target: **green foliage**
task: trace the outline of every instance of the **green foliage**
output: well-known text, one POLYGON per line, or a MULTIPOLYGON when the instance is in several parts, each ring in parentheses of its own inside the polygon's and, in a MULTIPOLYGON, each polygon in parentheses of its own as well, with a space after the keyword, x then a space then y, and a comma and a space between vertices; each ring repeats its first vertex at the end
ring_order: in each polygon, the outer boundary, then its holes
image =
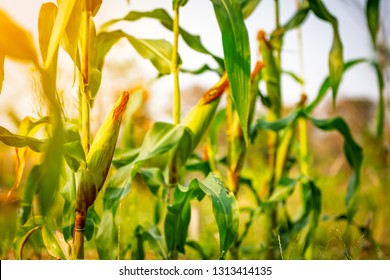
POLYGON ((375 48, 377 44, 377 34, 379 29, 380 23, 380 0, 367 0, 366 5, 366 13, 367 25, 369 29, 372 44, 375 48))
MULTIPOLYGON (((131 259, 149 259, 149 252, 162 259, 190 258, 192 248, 199 258, 246 258, 248 250, 265 258, 278 258, 277 247, 281 258, 284 250, 294 250, 291 240, 299 238, 297 251, 301 258, 314 259, 317 228, 322 225, 325 185, 321 178, 313 178, 309 162, 307 123, 322 131, 335 131, 342 135, 344 155, 352 171, 345 195, 345 208, 337 209, 339 221, 346 220, 348 226, 356 225, 364 152, 354 138, 346 122, 340 117, 318 119, 311 114, 331 89, 334 105, 344 72, 363 62, 369 63, 377 75, 379 94, 377 117, 377 138, 383 139, 385 118, 384 73, 379 63, 363 58, 343 62, 343 46, 337 19, 321 0, 303 0, 293 15, 283 24, 278 23, 272 33, 258 32, 258 43, 262 61, 257 63, 251 75, 250 43, 245 21, 260 4, 261 0, 211 0, 221 34, 224 58, 216 56, 206 48, 200 37, 191 33, 179 26, 178 14, 189 0, 172 0, 174 19, 163 9, 148 11, 130 11, 124 18, 109 20, 97 33, 94 21, 103 1, 99 0, 60 1, 42 4, 38 19, 39 60, 31 35, 0 10, 0 91, 4 81, 4 60, 9 58, 32 63, 39 71, 39 84, 49 116, 38 120, 27 116, 21 123, 16 134, 0 125, 0 142, 16 148, 16 179, 9 195, 23 184, 18 226, 14 239, 16 258, 22 258, 23 249, 34 232, 40 232, 39 241, 55 259, 84 258, 84 241, 95 245, 100 259, 127 258, 131 251, 131 259), (175 124, 156 121, 147 132, 140 147, 131 142, 133 114, 142 107, 144 89, 123 94, 92 140, 91 133, 91 108, 99 90, 106 55, 120 39, 126 39, 138 54, 151 62, 158 72, 157 79, 167 74, 174 74, 174 92, 180 94, 178 73, 197 74, 213 71, 221 77, 218 83, 206 92, 181 123, 175 118, 175 124), (298 107, 286 113, 280 78, 284 73, 304 87, 304 77, 285 69, 281 63, 284 36, 293 29, 301 28, 310 13, 332 25, 333 35, 328 61, 329 71, 314 100, 307 105, 304 95, 298 107), (73 61, 75 85, 78 89, 79 116, 68 117, 61 99, 57 89, 58 55, 61 47, 73 61), (174 33, 174 43, 161 39, 139 39, 121 30, 109 30, 115 23, 132 22, 142 19, 153 19, 174 33), (218 63, 218 70, 206 65, 194 70, 183 69, 177 46, 177 35, 191 48, 218 63), (189 228, 194 203, 204 206, 204 197, 211 198, 210 214, 214 215, 215 227, 203 221, 198 240, 189 240, 189 228), (138 220, 143 214, 131 207, 125 212, 121 210, 134 183, 145 196, 134 203, 147 205, 151 220, 138 220), (40 155, 33 162, 26 181, 22 180, 28 148, 40 155), (205 242, 213 239, 218 229, 219 253, 215 245, 205 250, 205 242), (117 144, 122 118, 126 119, 121 147, 117 144), (129 238, 121 238, 122 228, 116 227, 118 221, 130 231, 129 238), (246 242, 252 238, 252 226, 263 233, 253 240, 246 242), (62 214, 56 210, 59 197, 63 203, 62 214), (228 93, 226 102, 221 102, 224 91, 228 93), (129 226, 121 222, 126 218, 132 220, 129 226), (203 156, 199 154, 202 142, 203 156), (257 110, 260 104, 265 111, 257 110)), ((380 1, 366 0, 367 23, 373 47, 377 48, 377 35, 380 28, 380 1)), ((275 1, 275 17, 279 19, 279 1, 275 1)), ((180 102, 174 102, 174 111, 180 111, 180 102)))
MULTIPOLYGON (((155 10, 143 12, 137 11, 132 11, 127 14, 124 18, 112 20, 103 25, 102 28, 104 30, 108 28, 112 25, 118 22, 123 21, 136 21, 145 18, 155 19, 159 21, 162 25, 164 27, 172 31, 173 29, 173 19, 165 10, 161 9, 155 9, 155 10)), ((198 52, 209 55, 217 62, 222 69, 224 68, 224 64, 223 59, 218 57, 213 54, 202 44, 200 36, 191 34, 184 29, 179 26, 179 33, 187 44, 191 48, 198 52)))
POLYGON ((105 56, 111 47, 121 38, 126 38, 134 48, 140 55, 146 59, 150 60, 151 62, 161 74, 168 74, 172 72, 170 67, 171 61, 172 46, 167 40, 162 40, 138 39, 119 30, 116 31, 99 33, 98 38, 98 44, 99 48, 98 53, 98 64, 101 69, 103 64, 103 60, 105 56))
POLYGON ((232 99, 238 114, 242 131, 245 140, 248 140, 248 123, 250 107, 249 105, 250 89, 250 50, 248 34, 244 21, 239 1, 223 0, 212 0, 217 20, 222 34, 222 38, 225 60, 225 65, 229 80, 232 94, 232 99), (240 65, 240 67, 235 66, 240 65))
POLYGON ((27 221, 24 225, 20 226, 15 234, 14 243, 15 250, 16 252, 16 256, 18 259, 22 259, 22 256, 23 248, 27 241, 30 236, 36 231, 40 229, 41 229, 45 222, 44 218, 42 217, 33 217, 27 221))
POLYGON ((332 26, 334 35, 333 40, 332 46, 329 55, 329 76, 330 82, 333 92, 333 101, 335 105, 335 99, 337 95, 338 88, 341 81, 343 70, 343 47, 339 33, 338 28, 338 24, 337 20, 328 10, 321 0, 309 0, 310 8, 314 13, 318 17, 323 20, 329 22, 332 26))

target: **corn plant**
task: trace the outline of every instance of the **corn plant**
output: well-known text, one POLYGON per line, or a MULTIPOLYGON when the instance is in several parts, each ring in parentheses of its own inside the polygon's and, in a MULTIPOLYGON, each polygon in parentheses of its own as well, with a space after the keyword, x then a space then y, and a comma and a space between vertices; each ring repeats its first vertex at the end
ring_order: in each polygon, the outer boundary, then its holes
MULTIPOLYGON (((187 248, 193 248, 204 258, 216 257, 240 259, 244 253, 243 245, 252 227, 259 223, 263 233, 258 240, 259 258, 273 259, 281 258, 293 239, 300 235, 298 249, 302 258, 316 258, 314 244, 316 228, 320 224, 322 199, 320 181, 312 175, 307 127, 309 123, 322 131, 337 131, 344 138, 344 153, 352 172, 345 198, 345 208, 336 219, 344 219, 353 226, 359 197, 360 172, 363 158, 362 150, 353 137, 346 122, 341 118, 318 119, 312 114, 330 89, 334 106, 344 72, 356 64, 367 62, 373 66, 378 76, 380 96, 377 118, 377 136, 383 138, 384 114, 384 73, 376 63, 364 58, 344 62, 342 40, 336 18, 321 0, 299 0, 296 13, 285 23, 280 22, 279 1, 275 0, 275 29, 269 34, 259 29, 257 46, 251 46, 245 21, 260 4, 261 0, 211 0, 221 34, 223 57, 216 56, 203 45, 200 36, 192 34, 180 26, 180 12, 189 0, 172 0, 172 12, 161 9, 140 12, 132 10, 122 18, 109 20, 97 30, 93 21, 104 0, 74 0, 43 4, 38 17, 39 52, 28 33, 0 10, 0 90, 4 76, 4 59, 17 59, 32 64, 38 73, 41 94, 44 98, 47 116, 37 119, 27 116, 21 123, 17 134, 0 127, 0 140, 8 146, 16 147, 17 170, 12 192, 19 187, 23 174, 27 148, 41 155, 39 162, 31 169, 24 187, 17 230, 14 241, 16 258, 23 258, 22 251, 32 234, 39 230, 48 253, 57 259, 84 259, 85 241, 95 244, 100 259, 117 259, 127 257, 121 248, 126 245, 133 259, 145 259, 147 242, 159 259, 185 259, 187 248), (130 131, 124 131, 121 148, 117 145, 122 120, 128 122, 136 96, 144 89, 123 92, 93 138, 91 130, 91 109, 99 93, 106 55, 120 39, 126 39, 141 57, 150 61, 158 73, 158 77, 172 75, 173 101, 172 123, 156 121, 147 132, 140 146, 129 143, 130 131), (329 72, 314 100, 309 103, 304 92, 304 77, 282 68, 284 34, 302 26, 310 13, 331 25, 333 32, 332 45, 328 56, 329 72), (153 194, 154 218, 147 229, 143 224, 134 225, 135 231, 129 244, 120 244, 118 221, 122 204, 140 179, 153 194), (194 200, 209 198, 218 231, 219 253, 207 254, 206 245, 196 240, 189 240, 188 233, 194 200), (215 85, 205 92, 199 101, 182 119, 180 73, 200 74, 212 70, 219 78, 215 85), (58 53, 60 49, 67 53, 74 66, 74 85, 78 93, 78 116, 68 117, 61 100, 69 93, 60 93, 57 87, 58 53), (172 32, 172 40, 138 38, 115 27, 117 22, 130 23, 141 19, 155 20, 172 32), (214 69, 206 65, 196 70, 185 69, 180 54, 179 37, 195 51, 213 59, 218 67, 214 69), (288 113, 283 99, 282 80, 286 73, 302 84, 301 102, 288 113), (240 208, 240 195, 249 190, 253 198, 250 207, 240 208), (255 65, 251 65, 251 48, 256 47, 261 58, 255 65), (292 214, 288 209, 292 196, 298 193, 299 201, 292 214), (62 214, 52 214, 58 200, 63 203, 62 214), (225 145, 220 143, 219 132, 225 133, 225 145), (254 168, 249 165, 253 159, 261 163, 254 168), (35 136, 43 130, 44 139, 35 136), (266 113, 258 114, 260 105, 266 113), (203 157, 198 154, 201 149, 206 151, 203 157)), ((366 8, 368 25, 374 48, 378 29, 379 1, 368 0, 366 8)))

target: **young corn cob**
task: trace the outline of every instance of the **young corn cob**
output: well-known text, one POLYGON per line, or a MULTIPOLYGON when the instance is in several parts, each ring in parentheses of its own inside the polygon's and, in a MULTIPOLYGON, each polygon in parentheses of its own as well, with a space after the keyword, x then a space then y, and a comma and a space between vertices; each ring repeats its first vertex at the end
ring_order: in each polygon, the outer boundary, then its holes
POLYGON ((169 176, 169 185, 174 186, 179 180, 179 170, 184 165, 187 158, 197 146, 206 131, 211 123, 219 104, 220 98, 228 85, 228 80, 226 72, 215 85, 203 95, 200 101, 191 110, 187 115, 183 122, 183 125, 189 128, 192 133, 191 151, 184 156, 180 156, 181 151, 179 149, 175 151, 170 165, 169 176))
POLYGON ((119 132, 122 117, 126 109, 129 98, 129 92, 123 92, 113 109, 104 122, 98 131, 92 144, 89 152, 87 156, 87 165, 86 169, 82 171, 77 191, 75 224, 74 235, 74 241, 77 258, 83 258, 83 251, 82 247, 84 235, 83 235, 86 220, 87 210, 94 202, 106 179, 112 160, 119 132))
MULTIPOLYGON (((237 112, 233 110, 232 104, 231 100, 228 100, 227 111, 226 115, 227 117, 227 129, 228 151, 228 156, 227 160, 228 168, 227 173, 228 181, 228 185, 230 189, 233 193, 237 193, 239 184, 239 178, 244 161, 247 148, 243 135, 237 112)), ((258 61, 255 66, 251 74, 251 91, 250 102, 249 123, 251 123, 254 115, 257 92, 256 88, 258 85, 261 74, 262 69, 265 67, 265 63, 261 61, 258 61)))
POLYGON ((226 72, 217 83, 209 90, 203 95, 201 100, 198 103, 187 115, 182 124, 189 128, 193 134, 192 149, 195 149, 205 132, 209 126, 215 114, 217 108, 219 104, 220 98, 223 93, 226 89, 228 85, 228 80, 226 72))

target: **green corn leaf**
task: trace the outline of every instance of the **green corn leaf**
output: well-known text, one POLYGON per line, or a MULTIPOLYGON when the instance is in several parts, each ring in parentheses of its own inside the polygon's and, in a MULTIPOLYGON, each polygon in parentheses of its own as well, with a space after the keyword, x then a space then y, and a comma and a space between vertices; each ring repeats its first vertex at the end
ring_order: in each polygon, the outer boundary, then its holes
POLYGON ((64 133, 65 135, 64 152, 64 156, 67 163, 70 168, 76 173, 79 169, 81 164, 85 166, 86 160, 84 150, 81 143, 81 139, 76 126, 69 123, 65 123, 64 133))
POLYGON ((38 196, 38 200, 42 215, 46 216, 51 208, 55 198, 59 189, 60 181, 60 177, 62 166, 62 161, 64 149, 63 144, 64 139, 62 125, 57 124, 54 130, 46 151, 44 159, 41 165, 43 176, 39 189, 38 196))
POLYGON ((305 82, 304 82, 303 78, 299 77, 296 73, 289 71, 282 71, 282 73, 287 75, 293 79, 294 80, 301 85, 304 85, 305 82))
POLYGON ((99 259, 106 260, 112 260, 116 259, 117 249, 116 251, 118 241, 117 238, 117 232, 114 217, 112 211, 105 211, 101 220, 96 237, 97 248, 99 256, 99 259))
POLYGON ((280 27, 274 30, 271 35, 270 41, 271 41, 274 48, 281 49, 283 41, 284 35, 289 31, 300 27, 306 19, 310 9, 308 1, 303 1, 299 8, 291 18, 284 24, 280 27))
POLYGON ((201 189, 211 198, 213 207, 213 213, 219 229, 220 249, 220 259, 225 259, 228 251, 232 245, 238 233, 239 217, 239 210, 238 203, 232 192, 229 192, 222 182, 215 174, 211 173, 202 181, 197 181, 201 189))
POLYGON ((2 90, 4 79, 4 63, 5 57, 4 55, 0 53, 0 95, 2 90))
POLYGON ((294 179, 283 177, 278 183, 275 189, 270 196, 268 200, 263 203, 270 202, 277 202, 284 201, 290 196, 294 189, 298 181, 297 179, 294 179))
POLYGON ((190 240, 186 242, 186 245, 191 248, 198 252, 202 260, 209 260, 210 258, 210 254, 206 252, 205 248, 198 242, 194 240, 190 240))
POLYGON ((168 211, 165 220, 164 228, 165 232, 166 243, 168 252, 174 253, 176 251, 181 253, 185 253, 185 247, 188 229, 188 226, 190 222, 191 214, 191 209, 190 204, 191 200, 195 199, 201 200, 204 196, 204 194, 198 186, 197 181, 193 180, 190 184, 186 190, 183 186, 177 185, 174 192, 173 204, 168 207, 168 211))
POLYGON ((379 98, 378 103, 378 107, 376 117, 376 127, 377 137, 378 139, 382 139, 384 134, 385 120, 385 112, 386 108, 385 99, 384 93, 385 95, 384 84, 385 86, 384 80, 384 76, 383 78, 382 72, 378 63, 372 63, 373 68, 374 67, 376 74, 378 82, 379 98))
MULTIPOLYGON (((44 126, 48 124, 49 118, 45 117, 39 120, 36 120, 30 117, 25 117, 20 124, 18 133, 23 136, 33 136, 44 126)), ((15 189, 17 189, 22 179, 23 174, 25 165, 26 153, 28 146, 16 149, 16 176, 15 181, 11 189, 8 193, 9 196, 15 189)))
MULTIPOLYGON (((378 91, 379 95, 378 108, 376 118, 376 128, 377 136, 380 140, 383 136, 384 122, 385 116, 384 93, 384 83, 382 74, 378 64, 363 58, 357 59, 348 61, 344 63, 343 70, 344 74, 348 70, 357 65, 363 63, 369 63, 374 69, 377 76, 378 84, 378 91)), ((305 109, 306 112, 309 113, 313 111, 323 99, 328 91, 331 87, 330 80, 328 76, 323 82, 316 97, 305 109)))
POLYGON ((84 150, 82 146, 80 141, 75 141, 73 142, 69 142, 64 144, 63 149, 64 147, 64 156, 67 163, 70 168, 75 172, 79 171, 80 165, 80 164, 84 164, 85 167, 85 157, 84 150))
POLYGON ((214 72, 220 75, 221 75, 220 71, 219 69, 215 69, 211 67, 207 64, 206 64, 196 69, 192 70, 183 68, 181 66, 180 70, 179 68, 180 72, 185 73, 193 74, 197 75, 202 74, 209 71, 214 72))
POLYGON ((147 160, 157 156, 160 156, 175 148, 178 144, 184 132, 185 128, 184 126, 177 126, 167 123, 157 122, 146 135, 142 145, 136 158, 130 163, 119 168, 116 172, 108 181, 103 200, 104 202, 104 209, 112 209, 113 213, 115 213, 120 201, 129 191, 132 178, 136 175, 143 163, 147 160))
POLYGON ((65 260, 69 260, 70 258, 70 248, 69 244, 65 241, 63 234, 57 230, 53 230, 47 223, 43 225, 42 232, 42 239, 45 246, 49 253, 49 254, 58 259, 65 260))
MULTIPOLYGON (((323 82, 318 92, 316 97, 306 108, 306 112, 310 113, 314 110, 323 99, 325 96, 327 92, 331 87, 329 75, 323 82)), ((367 60, 365 59, 354 59, 356 60, 351 60, 344 63, 343 70, 344 73, 348 70, 354 66, 363 62, 367 62, 367 60)))
POLYGON ((296 28, 299 28, 303 23, 305 21, 310 10, 310 8, 307 1, 304 1, 300 6, 299 8, 291 18, 284 24, 278 29, 273 32, 272 36, 283 36, 286 32, 296 28))
POLYGON ((16 253, 16 258, 18 259, 22 259, 23 248, 27 241, 30 236, 36 231, 42 228, 42 227, 45 223, 45 219, 42 217, 31 217, 26 223, 19 227, 18 228, 15 234, 14 243, 14 245, 16 253))
POLYGON ((42 140, 27 136, 20 135, 14 134, 9 131, 5 128, 1 126, 0 127, 0 141, 9 146, 20 148, 24 147, 28 147, 34 151, 37 152, 43 152, 47 150, 48 145, 47 140, 42 140))
POLYGON ((262 1, 260 0, 240 0, 241 2, 241 7, 243 15, 244 18, 248 18, 254 11, 260 3, 262 1))
POLYGON ((346 156, 348 162, 353 169, 354 173, 351 178, 348 187, 346 198, 346 203, 348 215, 348 219, 350 222, 352 221, 356 206, 356 199, 358 194, 360 181, 360 175, 362 164, 363 159, 363 155, 362 148, 357 144, 353 138, 347 125, 343 119, 338 117, 333 119, 320 120, 310 117, 310 119, 314 125, 322 130, 328 131, 333 130, 337 130, 344 138, 344 152, 346 156))
POLYGON ((187 160, 190 156, 194 150, 193 140, 194 136, 189 128, 185 128, 182 135, 181 139, 179 141, 174 153, 173 160, 178 168, 184 166, 187 160))
MULTIPOLYGON (((308 228, 304 240, 303 251, 307 257, 307 258, 312 259, 313 250, 312 246, 314 239, 314 235, 318 225, 320 219, 320 215, 322 206, 322 195, 320 189, 315 185, 313 181, 308 181, 310 182, 306 182, 302 185, 303 189, 303 198, 305 205, 306 211, 304 217, 306 221, 307 218, 308 228)), ((303 219, 300 220, 303 221, 303 219)))
POLYGON ((125 33, 123 31, 117 30, 118 31, 107 32, 103 32, 98 35, 98 41, 97 45, 99 49, 98 50, 98 68, 101 69, 104 61, 105 56, 111 48, 118 40, 122 38, 126 38, 134 48, 142 57, 151 61, 151 62, 162 75, 170 74, 171 70, 171 62, 172 46, 169 42, 165 40, 143 39, 139 39, 125 33))
POLYGON ((338 28, 338 22, 336 18, 331 14, 321 0, 309 0, 310 8, 314 13, 319 18, 328 22, 332 25, 334 34, 332 46, 329 55, 329 77, 331 88, 332 88, 333 102, 335 104, 338 88, 342 78, 344 61, 343 63, 343 47, 339 33, 338 28))
POLYGON ((31 170, 27 179, 26 185, 25 185, 21 203, 21 207, 19 215, 20 221, 21 225, 22 224, 26 223, 30 215, 32 209, 34 196, 39 188, 40 185, 43 178, 42 170, 40 165, 35 165, 31 170))
POLYGON ((367 0, 366 5, 366 15, 367 25, 369 30, 373 48, 374 47, 375 49, 377 45, 377 39, 376 41, 378 31, 380 26, 380 0, 367 0))
POLYGON ((63 36, 69 19, 73 9, 73 7, 76 1, 72 0, 67 1, 61 0, 58 4, 58 12, 53 28, 50 38, 47 50, 47 55, 44 61, 44 66, 46 67, 50 65, 54 57, 60 43, 61 39, 63 36))
MULTIPOLYGON (((219 133, 221 129, 222 125, 226 124, 226 109, 223 109, 218 112, 217 113, 210 127, 209 138, 210 151, 209 158, 210 165, 212 165, 214 171, 217 167, 217 162, 216 155, 218 154, 219 142, 219 133)), ((206 175, 210 172, 208 172, 204 175, 206 175)))
MULTIPOLYGON (((136 11, 132 11, 125 16, 124 18, 112 20, 103 25, 102 28, 103 30, 107 29, 111 25, 121 21, 136 21, 142 18, 149 18, 158 20, 164 27, 171 31, 173 30, 173 19, 165 10, 161 9, 155 9, 155 10, 143 12, 136 11)), ((190 47, 196 51, 204 54, 209 55, 215 60, 222 69, 224 68, 224 64, 223 59, 220 58, 211 53, 202 43, 200 37, 197 35, 193 35, 189 33, 185 30, 179 26, 179 32, 186 44, 190 47)))
POLYGON ((92 205, 88 210, 85 228, 85 236, 87 241, 90 241, 92 238, 94 234, 95 230, 95 226, 99 225, 101 221, 100 217, 99 217, 94 208, 94 205, 92 205))
POLYGON ((281 89, 280 72, 277 66, 273 51, 273 48, 269 41, 265 38, 264 32, 259 32, 258 37, 260 44, 260 51, 263 60, 266 64, 262 72, 263 78, 266 83, 267 96, 271 102, 271 107, 273 112, 276 116, 280 116, 282 107, 281 93, 281 89))
POLYGON ((134 167, 132 171, 133 176, 135 175, 141 165, 148 159, 152 158, 156 156, 161 155, 176 147, 181 139, 185 130, 185 126, 177 126, 167 123, 157 122, 147 134, 140 149, 140 152, 137 157, 135 161, 134 167))
POLYGON ((100 86, 102 77, 102 73, 100 68, 98 67, 99 65, 98 46, 98 40, 96 32, 96 30, 94 22, 92 18, 90 18, 89 28, 90 26, 89 35, 89 49, 88 53, 89 57, 89 67, 88 69, 89 87, 92 98, 94 98, 96 95, 100 86))
POLYGON ((138 226, 135 231, 135 235, 137 240, 137 247, 135 252, 133 255, 132 259, 137 260, 141 260, 145 259, 145 254, 144 243, 147 242, 149 243, 151 248, 155 251, 157 255, 162 257, 162 259, 167 259, 166 253, 166 249, 164 247, 163 238, 157 226, 153 225, 146 231, 142 226, 138 226))
MULTIPOLYGON (((16 59, 20 60, 31 61, 38 65, 39 65, 38 58, 31 34, 25 30, 12 20, 4 11, 0 10, 0 58, 6 56, 16 59)), ((0 74, 0 82, 2 80, 0 74)))
POLYGON ((192 172, 198 171, 202 173, 206 176, 211 172, 215 170, 213 169, 212 169, 210 164, 208 161, 204 161, 200 159, 196 159, 196 160, 190 158, 187 162, 185 168, 185 170, 190 171, 194 171, 192 172))
POLYGON ((149 168, 141 168, 140 167, 139 172, 142 176, 145 183, 149 188, 153 195, 158 196, 159 196, 160 193, 166 186, 164 179, 164 176, 160 168, 152 167, 149 168))
POLYGON ((111 210, 115 214, 119 205, 119 202, 127 195, 130 190, 130 186, 132 181, 132 177, 131 172, 133 168, 133 164, 129 164, 119 168, 115 173, 115 174, 108 179, 107 186, 104 192, 103 199, 104 210, 111 210))
POLYGON ((132 36, 127 36, 128 41, 132 44, 136 51, 143 57, 150 60, 151 62, 161 74, 170 74, 171 70, 170 65, 172 50, 172 46, 167 40, 162 40, 138 39, 132 36))
POLYGON ((126 148, 122 149, 123 148, 117 148, 115 151, 113 159, 113 162, 112 162, 115 168, 119 168, 125 165, 132 163, 138 155, 140 150, 140 148, 136 148, 134 149, 130 148, 126 148))
POLYGON ((182 7, 186 5, 188 1, 189 0, 173 0, 172 3, 173 9, 177 9, 178 7, 182 7))
POLYGON ((61 195, 64 200, 64 205, 62 213, 62 225, 64 225, 63 230, 64 237, 67 241, 73 236, 74 220, 75 213, 76 195, 76 176, 74 172, 70 169, 66 168, 64 172, 65 183, 61 189, 61 195))
POLYGON ((252 141, 253 142, 257 135, 257 131, 260 130, 270 130, 276 132, 280 131, 280 130, 284 129, 297 119, 301 114, 301 112, 300 111, 296 111, 285 117, 272 122, 269 122, 263 119, 258 119, 255 123, 251 128, 250 132, 250 136, 252 141))
POLYGON ((225 63, 226 68, 232 93, 232 99, 238 114, 243 135, 246 143, 248 143, 248 122, 250 107, 250 58, 250 48, 248 35, 241 9, 240 1, 226 0, 212 0, 215 12, 222 35, 225 63))

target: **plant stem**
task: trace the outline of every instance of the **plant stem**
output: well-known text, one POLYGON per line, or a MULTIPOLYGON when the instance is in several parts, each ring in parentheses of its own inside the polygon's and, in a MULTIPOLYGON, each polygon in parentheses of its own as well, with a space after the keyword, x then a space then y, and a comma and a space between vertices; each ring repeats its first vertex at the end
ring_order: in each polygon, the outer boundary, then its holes
MULTIPOLYGON (((173 87, 174 91, 173 96, 173 123, 176 125, 180 124, 181 120, 181 115, 179 77, 178 52, 179 26, 179 7, 174 8, 173 35, 174 33, 171 65, 171 69, 173 76, 173 87)), ((173 190, 176 186, 179 181, 179 167, 176 161, 175 157, 173 157, 170 164, 169 171, 168 204, 170 204, 173 200, 173 190)), ((178 252, 176 246, 168 255, 169 259, 174 260, 178 260, 178 252)))
POLYGON ((82 144, 86 155, 88 154, 90 147, 91 140, 90 129, 90 102, 89 79, 89 55, 90 19, 91 15, 89 11, 84 11, 83 14, 84 34, 82 35, 83 41, 83 52, 82 50, 83 55, 82 60, 82 72, 84 89, 82 95, 82 144))
POLYGON ((172 59, 171 64, 174 82, 173 106, 173 120, 174 124, 180 124, 181 110, 180 96, 179 77, 178 53, 178 49, 179 27, 179 7, 177 7, 174 11, 174 16, 173 29, 174 37, 172 53, 172 59))
MULTIPOLYGON (((279 4, 279 0, 274 0, 275 12, 275 21, 276 29, 279 29, 280 27, 280 13, 279 4)), ((281 46, 277 46, 276 51, 276 55, 275 59, 276 65, 279 71, 281 70, 281 46)))
MULTIPOLYGON (((84 88, 81 96, 82 100, 81 102, 82 106, 81 114, 82 124, 82 146, 83 146, 85 155, 87 155, 90 149, 91 138, 90 129, 90 102, 89 79, 89 48, 90 26, 91 14, 85 6, 83 13, 83 23, 82 46, 82 70, 83 84, 84 88)), ((86 218, 87 209, 76 209, 74 233, 74 239, 75 257, 78 259, 84 259, 84 234, 86 218)), ((86 208, 86 204, 78 207, 86 208)))
POLYGON ((76 211, 75 221, 74 232, 74 255, 76 259, 84 259, 84 234, 86 219, 86 212, 84 211, 76 211))

